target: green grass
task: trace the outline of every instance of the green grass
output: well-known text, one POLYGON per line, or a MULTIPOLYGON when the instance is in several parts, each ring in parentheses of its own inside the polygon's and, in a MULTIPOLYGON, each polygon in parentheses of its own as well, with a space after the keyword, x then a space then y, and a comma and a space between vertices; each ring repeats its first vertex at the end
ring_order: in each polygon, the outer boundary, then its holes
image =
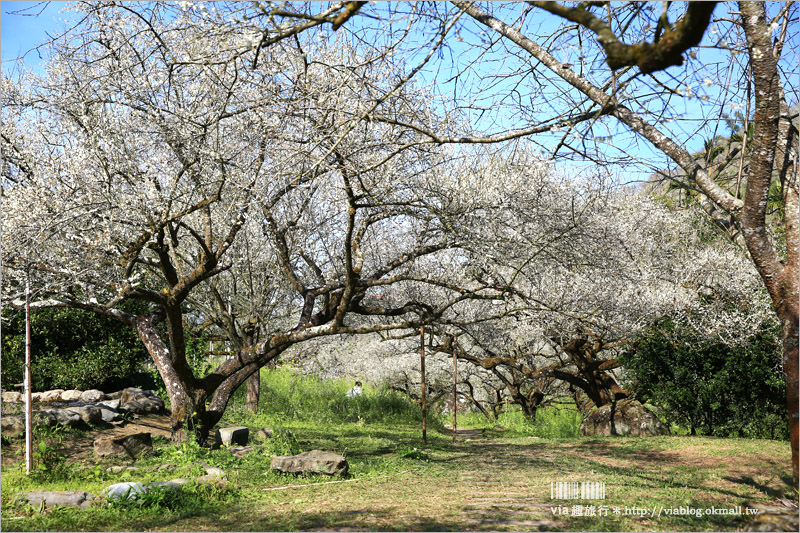
MULTIPOLYGON (((675 436, 650 438, 578 438, 579 413, 567 405, 540 409, 534 424, 512 409, 494 423, 474 414, 459 415, 459 427, 483 430, 459 437, 454 444, 445 419, 430 418, 427 447, 421 443, 419 406, 395 393, 365 385, 362 398, 346 398, 351 381, 327 382, 297 375, 289 367, 262 372, 262 404, 258 416, 242 409, 243 397, 235 398, 222 425, 242 424, 254 429, 271 426, 279 435, 271 440, 251 442, 257 452, 237 459, 226 449, 209 450, 192 443, 173 444, 162 438, 154 438, 154 451, 130 464, 138 468, 136 472, 107 473, 107 464, 71 463, 33 478, 24 475, 20 462, 2 468, 2 528, 9 531, 150 530, 286 531, 320 529, 513 531, 543 528, 571 531, 633 531, 728 530, 741 528, 741 519, 729 516, 679 516, 641 517, 623 513, 592 517, 554 516, 550 508, 587 502, 550 500, 550 481, 603 481, 607 487, 607 500, 592 503, 620 509, 687 506, 700 509, 737 506, 743 502, 796 496, 785 482, 791 473, 789 448, 786 442, 675 436), (62 509, 44 512, 13 502, 13 496, 24 489, 84 490, 98 495, 109 484, 125 481, 158 481, 204 474, 201 462, 227 471, 227 484, 190 485, 183 493, 143 504, 102 506, 84 510, 62 509), (334 481, 320 476, 297 477, 279 474, 268 468, 272 456, 320 448, 345 454, 350 466, 350 478, 334 481)), ((55 447, 58 435, 47 436, 55 447)))
POLYGON ((517 436, 532 436, 542 438, 563 439, 577 438, 579 434, 579 428, 582 421, 582 416, 573 403, 556 402, 552 405, 537 410, 535 422, 532 422, 517 406, 511 406, 494 421, 490 421, 484 416, 476 412, 470 412, 458 415, 458 426, 466 428, 479 428, 488 429, 501 428, 517 436))

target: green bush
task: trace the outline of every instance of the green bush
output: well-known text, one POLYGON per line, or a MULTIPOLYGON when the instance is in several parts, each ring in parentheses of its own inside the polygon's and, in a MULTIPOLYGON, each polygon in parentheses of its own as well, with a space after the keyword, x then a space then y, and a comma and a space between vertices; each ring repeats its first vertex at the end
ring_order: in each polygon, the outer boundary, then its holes
MULTIPOLYGON (((134 329, 130 326, 94 313, 75 309, 54 308, 33 311, 31 318, 31 370, 32 386, 34 390, 44 390, 56 388, 77 389, 104 388, 104 384, 116 380, 121 383, 128 379, 142 363, 150 358, 134 329)), ((14 384, 22 382, 22 373, 25 345, 25 313, 5 308, 2 313, 2 388, 11 389, 14 384)))
POLYGON ((700 337, 668 320, 664 320, 638 340, 636 349, 624 354, 620 360, 629 373, 634 391, 640 399, 654 403, 668 422, 683 425, 693 434, 697 433, 715 436, 784 439, 788 438, 788 419, 785 400, 785 378, 781 369, 781 343, 777 324, 765 324, 759 334, 743 346, 732 347, 700 337))

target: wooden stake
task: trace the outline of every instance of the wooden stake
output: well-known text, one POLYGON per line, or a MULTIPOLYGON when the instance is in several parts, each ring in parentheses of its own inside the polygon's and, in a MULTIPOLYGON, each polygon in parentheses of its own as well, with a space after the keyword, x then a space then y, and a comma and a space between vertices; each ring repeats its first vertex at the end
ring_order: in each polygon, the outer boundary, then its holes
POLYGON ((453 442, 457 441, 456 440, 457 424, 457 364, 456 347, 454 346, 452 351, 453 359, 453 383, 452 387, 453 397, 453 442))
POLYGON ((427 445, 427 416, 426 393, 426 382, 425 359, 424 336, 424 325, 420 327, 420 342, 421 370, 421 397, 422 419, 422 438, 423 444, 427 445))

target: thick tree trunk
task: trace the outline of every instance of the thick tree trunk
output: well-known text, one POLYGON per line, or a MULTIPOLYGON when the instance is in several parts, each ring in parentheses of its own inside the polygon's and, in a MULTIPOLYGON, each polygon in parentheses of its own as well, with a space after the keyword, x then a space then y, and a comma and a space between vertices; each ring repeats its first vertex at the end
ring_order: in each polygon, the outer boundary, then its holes
POLYGON ((783 365, 786 378, 786 394, 789 422, 790 443, 792 451, 793 484, 798 488, 798 411, 800 399, 799 395, 800 383, 798 379, 798 316, 796 312, 784 318, 783 323, 783 346, 784 352, 783 365))
POLYGON ((164 312, 160 310, 150 316, 140 316, 136 318, 135 327, 140 338, 150 354, 165 385, 171 406, 171 417, 172 441, 177 442, 183 442, 191 435, 202 444, 206 442, 210 429, 215 422, 209 424, 208 415, 205 408, 207 393, 202 389, 193 387, 176 369, 170 351, 159 336, 156 327, 165 317, 164 312))
POLYGON ((256 414, 258 413, 258 408, 260 397, 260 371, 257 371, 247 379, 247 386, 246 407, 251 413, 256 414))

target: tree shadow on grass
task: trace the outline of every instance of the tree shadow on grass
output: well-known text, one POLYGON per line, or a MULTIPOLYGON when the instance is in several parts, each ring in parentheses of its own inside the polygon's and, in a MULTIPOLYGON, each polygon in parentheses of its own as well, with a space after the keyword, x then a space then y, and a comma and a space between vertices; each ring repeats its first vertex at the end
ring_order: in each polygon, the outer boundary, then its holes
POLYGON ((352 509, 310 512, 265 514, 259 513, 234 513, 223 518, 218 517, 212 520, 206 517, 179 524, 183 528, 192 528, 199 530, 212 528, 219 531, 463 531, 465 522, 454 517, 433 518, 424 516, 396 516, 401 510, 394 507, 375 508, 371 507, 360 507, 352 509))
MULTIPOLYGON (((730 476, 725 476, 724 479, 733 483, 746 485, 754 488, 763 493, 771 499, 784 498, 786 495, 784 490, 776 489, 756 481, 750 476, 740 476, 736 477, 730 476)), ((792 481, 791 476, 784 476, 780 479, 789 487, 791 487, 792 481)))

